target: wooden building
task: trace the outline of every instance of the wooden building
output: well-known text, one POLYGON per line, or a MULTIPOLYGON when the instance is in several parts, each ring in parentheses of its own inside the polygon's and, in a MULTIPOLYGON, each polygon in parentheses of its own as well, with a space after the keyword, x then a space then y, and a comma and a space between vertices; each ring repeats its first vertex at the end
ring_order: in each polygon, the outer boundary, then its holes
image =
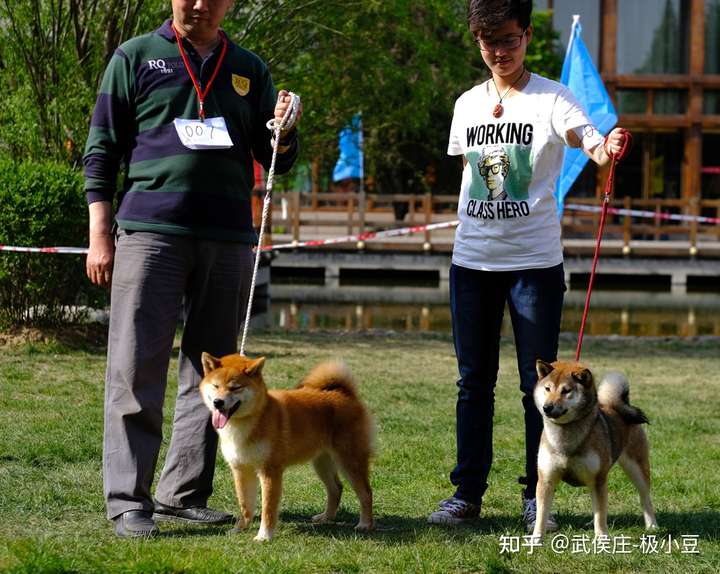
MULTIPOLYGON (((636 260, 645 257, 696 261, 711 265, 692 272, 698 275, 718 276, 720 260, 720 0, 533 0, 537 11, 552 10, 553 24, 563 45, 567 45, 575 13, 581 15, 582 37, 616 106, 620 125, 633 131, 634 148, 616 172, 615 191, 603 238, 603 256, 636 260)), ((273 218, 276 242, 299 242, 401 227, 447 222, 456 218, 457 194, 414 194, 406 189, 395 195, 367 192, 320 193, 316 182, 310 193, 292 192, 276 196, 273 218)), ((562 222, 564 250, 567 256, 591 256, 594 251, 601 201, 608 170, 589 161, 566 197, 562 222)), ((446 253, 452 249, 454 229, 446 228, 375 242, 358 241, 358 248, 446 253)), ((683 267, 678 276, 690 273, 683 267)))
MULTIPOLYGON (((633 131, 635 147, 618 175, 616 194, 647 201, 676 200, 687 206, 685 212, 715 216, 717 212, 714 200, 720 200, 720 0, 535 0, 536 10, 553 10, 553 24, 566 44, 570 32, 573 14, 580 14, 584 40, 601 74, 618 111, 620 125, 633 131)), ((577 182, 570 195, 577 197, 600 195, 602 187, 602 173, 591 165, 577 182)))

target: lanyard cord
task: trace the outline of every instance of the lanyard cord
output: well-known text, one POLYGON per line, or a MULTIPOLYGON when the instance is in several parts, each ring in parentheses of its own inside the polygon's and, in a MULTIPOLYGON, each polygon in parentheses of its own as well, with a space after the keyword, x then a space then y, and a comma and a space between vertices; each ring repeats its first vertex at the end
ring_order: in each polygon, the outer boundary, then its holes
POLYGON ((286 126, 292 127, 297 116, 300 99, 296 94, 289 92, 291 101, 281 121, 270 120, 267 125, 273 132, 272 144, 273 150, 270 167, 268 173, 260 227, 250 288, 239 354, 245 356, 245 345, 250 321, 259 264, 262 252, 262 248, 266 224, 271 203, 276 159, 282 130, 286 126))
POLYGON ((617 154, 613 154, 604 149, 611 159, 611 164, 605 188, 601 214, 593 259, 586 297, 584 309, 578 338, 578 342, 576 350, 575 361, 579 362, 586 322, 588 316, 592 289, 594 281, 596 268, 598 262, 603 231, 610 200, 613 193, 616 163, 624 159, 629 153, 632 143, 632 134, 628 131, 624 129, 625 137, 625 141, 621 150, 617 154))
POLYGON ((227 51, 228 41, 226 35, 220 30, 221 39, 223 46, 219 59, 209 81, 204 90, 201 90, 197 79, 188 60, 182 44, 182 39, 175 27, 172 26, 176 38, 179 51, 187 72, 192 82, 198 97, 199 103, 199 117, 202 122, 205 118, 204 107, 204 101, 219 71, 225 57, 227 51))

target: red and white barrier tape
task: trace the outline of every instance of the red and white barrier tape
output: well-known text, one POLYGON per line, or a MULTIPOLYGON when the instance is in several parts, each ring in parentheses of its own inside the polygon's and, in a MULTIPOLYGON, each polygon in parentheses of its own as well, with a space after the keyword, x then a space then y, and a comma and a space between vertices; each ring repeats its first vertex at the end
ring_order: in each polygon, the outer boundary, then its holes
POLYGON ((42 253, 80 254, 87 254, 88 250, 87 248, 72 247, 28 247, 18 246, 0 245, 0 251, 17 252, 42 253))
MULTIPOLYGON (((713 224, 720 224, 720 218, 715 217, 697 216, 641 210, 608 207, 608 213, 649 219, 666 220, 683 221, 713 224)), ((599 206, 572 204, 567 204, 564 208, 576 211, 597 212, 601 212, 603 207, 599 206)))
MULTIPOLYGON (((403 236, 423 232, 454 227, 458 225, 458 220, 372 232, 367 232, 339 237, 325 239, 298 241, 276 245, 264 246, 261 250, 266 251, 293 249, 307 247, 315 247, 334 244, 363 242, 368 240, 403 236)), ((608 212, 612 214, 659 220, 669 220, 694 222, 716 225, 720 224, 720 218, 712 217, 687 215, 640 210, 616 208, 609 207, 608 212)), ((29 247, 0 245, 0 251, 40 253, 83 254, 88 252, 88 248, 70 247, 29 247)), ((569 210, 598 213, 603 209, 599 206, 572 204, 568 204, 564 207, 569 210)))
MULTIPOLYGON (((283 244, 264 246, 261 251, 269 251, 307 247, 314 247, 326 245, 357 242, 380 238, 395 237, 458 226, 459 220, 452 221, 373 232, 369 232, 326 239, 302 241, 295 241, 283 244)), ((87 254, 88 248, 63 247, 21 247, 0 245, 0 251, 26 252, 87 254)))
POLYGON ((303 247, 313 247, 327 245, 344 243, 361 242, 372 239, 394 237, 413 234, 421 232, 454 227, 458 225, 458 220, 410 227, 393 229, 375 232, 368 232, 340 237, 319 240, 297 241, 285 244, 265 246, 261 249, 264 251, 271 251, 285 249, 291 249, 303 247))

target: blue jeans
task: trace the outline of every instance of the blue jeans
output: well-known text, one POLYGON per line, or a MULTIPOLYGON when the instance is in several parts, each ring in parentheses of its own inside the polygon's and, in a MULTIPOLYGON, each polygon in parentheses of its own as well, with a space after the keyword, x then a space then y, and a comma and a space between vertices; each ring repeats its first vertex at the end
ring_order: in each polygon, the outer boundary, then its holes
POLYGON ((513 328, 525 421, 526 475, 524 482, 526 496, 534 499, 537 480, 537 456, 543 425, 541 416, 533 402, 533 391, 537 378, 535 360, 555 361, 557 357, 559 330, 565 288, 563 264, 549 268, 501 272, 479 271, 453 265, 450 270, 450 292, 453 336, 460 377, 457 383, 459 389, 456 410, 457 463, 450 475, 451 482, 457 489, 454 496, 473 503, 479 504, 486 489, 493 456, 492 436, 493 432, 494 392, 499 365, 500 332, 506 301, 509 308, 513 328))

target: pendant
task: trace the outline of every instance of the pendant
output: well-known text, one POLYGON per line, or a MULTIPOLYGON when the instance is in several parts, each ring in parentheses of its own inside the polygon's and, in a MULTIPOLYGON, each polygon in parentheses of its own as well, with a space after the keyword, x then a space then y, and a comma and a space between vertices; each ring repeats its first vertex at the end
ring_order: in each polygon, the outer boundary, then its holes
POLYGON ((494 108, 492 114, 495 118, 500 118, 503 114, 503 106, 499 102, 494 108))

